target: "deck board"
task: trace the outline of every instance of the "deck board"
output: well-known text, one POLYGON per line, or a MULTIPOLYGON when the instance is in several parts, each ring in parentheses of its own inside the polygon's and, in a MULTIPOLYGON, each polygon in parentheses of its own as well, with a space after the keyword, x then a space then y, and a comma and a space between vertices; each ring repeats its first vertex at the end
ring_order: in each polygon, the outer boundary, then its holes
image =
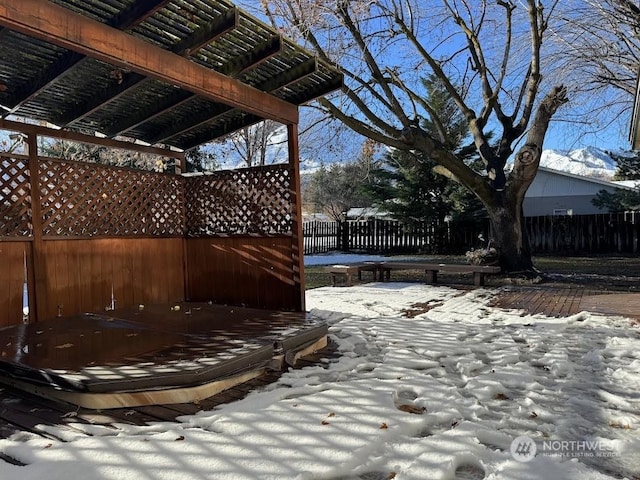
POLYGON ((174 305, 142 306, 138 309, 119 309, 103 315, 85 314, 43 322, 0 329, 0 380, 11 380, 20 387, 19 382, 66 391, 104 393, 154 391, 173 388, 176 392, 201 385, 217 383, 245 372, 256 371, 270 364, 278 351, 295 351, 326 336, 327 325, 304 313, 270 311, 205 304, 183 303, 174 305))
MULTIPOLYGON (((117 424, 146 425, 161 421, 174 421, 180 416, 194 414, 198 412, 211 410, 218 406, 241 399, 254 390, 262 388, 274 382, 282 375, 282 371, 268 371, 261 376, 201 401, 192 403, 103 410, 90 410, 66 403, 40 397, 8 387, 0 387, 0 438, 7 438, 18 431, 26 431, 48 438, 58 438, 50 433, 45 433, 41 426, 52 426, 65 428, 68 423, 81 424, 70 432, 82 434, 81 425, 96 425, 113 426, 117 424), (39 416, 31 415, 33 408, 47 413, 39 416)), ((317 353, 307 356, 292 368, 300 368, 313 364, 326 367, 328 360, 338 358, 339 354, 334 343, 330 342, 328 346, 317 353)), ((12 462, 10 458, 4 458, 0 456, 0 460, 12 462)))
POLYGON ((640 294, 590 289, 578 286, 565 287, 547 286, 524 286, 520 287, 510 287, 502 291, 498 297, 491 305, 501 308, 522 310, 528 314, 542 314, 553 317, 567 317, 584 311, 625 316, 634 319, 640 319, 640 294))
POLYGON ((612 315, 618 315, 640 320, 640 294, 636 293, 613 293, 608 295, 585 295, 581 298, 580 303, 581 308, 587 310, 597 313, 612 315))

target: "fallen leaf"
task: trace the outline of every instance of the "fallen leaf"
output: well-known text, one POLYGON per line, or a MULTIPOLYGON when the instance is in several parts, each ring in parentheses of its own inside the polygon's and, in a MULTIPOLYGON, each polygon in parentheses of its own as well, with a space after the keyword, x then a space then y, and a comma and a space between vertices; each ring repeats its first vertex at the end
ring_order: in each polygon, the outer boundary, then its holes
POLYGON ((398 410, 408 413, 415 414, 422 414, 426 411, 426 407, 419 407, 414 405, 406 404, 402 404, 398 406, 397 405, 398 410))
POLYGON ((337 415, 333 412, 332 412, 328 414, 328 418, 334 417, 337 415))
POLYGON ((530 418, 536 418, 538 417, 537 413, 533 411, 532 413, 531 411, 530 418))
POLYGON ((494 399, 499 400, 507 400, 509 397, 502 393, 499 393, 494 396, 494 399))
POLYGON ((380 427, 380 429, 388 429, 388 425, 384 422, 383 422, 380 427))
POLYGON ((176 441, 182 441, 186 438, 185 437, 181 435, 180 437, 179 435, 179 437, 174 440, 176 441))
POLYGON ((50 443, 48 444, 43 448, 47 449, 52 447, 53 445, 54 444, 50 443))
POLYGON ((615 428, 628 430, 632 429, 631 425, 622 423, 617 421, 610 421, 609 424, 610 427, 615 428))
POLYGON ((396 476, 396 472, 390 472, 387 478, 389 480, 394 479, 396 476))
POLYGON ((324 419, 321 423, 323 424, 321 425, 328 425, 331 423, 325 420, 324 419))

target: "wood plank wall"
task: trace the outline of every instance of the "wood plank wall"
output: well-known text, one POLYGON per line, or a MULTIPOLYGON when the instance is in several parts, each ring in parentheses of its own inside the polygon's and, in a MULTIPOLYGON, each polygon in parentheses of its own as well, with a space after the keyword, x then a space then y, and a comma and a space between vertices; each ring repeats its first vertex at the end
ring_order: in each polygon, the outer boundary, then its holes
POLYGON ((299 302, 297 295, 293 277, 292 242, 290 236, 262 238, 247 236, 233 237, 195 238, 186 240, 187 280, 187 299, 193 301, 213 301, 220 304, 243 305, 250 307, 271 309, 295 310, 299 302))
POLYGON ((38 313, 38 319, 50 319, 59 315, 68 316, 83 312, 104 312, 106 307, 110 306, 112 287, 116 306, 176 302, 184 299, 184 251, 182 238, 113 238, 105 239, 44 240, 40 258, 43 275, 36 277, 38 313))
POLYGON ((31 248, 30 242, 26 241, 1 241, 0 247, 0 327, 19 324, 23 323, 23 297, 24 275, 24 258, 25 254, 29 255, 31 248))

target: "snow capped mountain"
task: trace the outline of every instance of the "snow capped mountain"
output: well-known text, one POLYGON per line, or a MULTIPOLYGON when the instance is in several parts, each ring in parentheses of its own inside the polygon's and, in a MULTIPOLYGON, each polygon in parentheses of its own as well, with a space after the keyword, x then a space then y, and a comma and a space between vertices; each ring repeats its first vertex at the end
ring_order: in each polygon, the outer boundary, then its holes
POLYGON ((540 166, 581 176, 592 177, 606 180, 610 180, 614 175, 616 168, 616 162, 603 150, 593 147, 587 147, 569 151, 543 150, 540 166))

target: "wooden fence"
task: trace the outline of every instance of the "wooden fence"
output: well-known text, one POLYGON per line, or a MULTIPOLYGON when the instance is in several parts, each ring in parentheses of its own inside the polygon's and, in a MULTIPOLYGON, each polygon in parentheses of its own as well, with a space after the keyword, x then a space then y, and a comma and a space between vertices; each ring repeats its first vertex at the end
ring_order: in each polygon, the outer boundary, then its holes
MULTIPOLYGON (((407 224, 392 220, 367 220, 342 222, 308 222, 303 225, 305 254, 317 254, 332 251, 354 251, 379 254, 386 253, 463 254, 470 249, 485 246, 489 235, 488 221, 442 223, 422 222, 407 224)), ((574 216, 560 216, 526 217, 525 223, 533 253, 549 254, 634 254, 640 251, 640 212, 621 213, 574 216)))
POLYGON ((488 225, 486 221, 471 222, 463 224, 456 222, 433 222, 429 221, 406 223, 400 221, 376 219, 372 220, 337 222, 324 222, 318 221, 306 222, 303 227, 305 254, 320 254, 335 250, 342 251, 354 251, 370 253, 423 253, 432 254, 445 253, 450 254, 463 253, 469 249, 483 244, 482 238, 487 238, 488 225))
POLYGON ((639 251, 638 241, 640 236, 640 212, 627 212, 606 214, 567 216, 530 217, 526 219, 526 225, 532 249, 536 253, 559 254, 614 254, 618 253, 635 254, 639 251))

